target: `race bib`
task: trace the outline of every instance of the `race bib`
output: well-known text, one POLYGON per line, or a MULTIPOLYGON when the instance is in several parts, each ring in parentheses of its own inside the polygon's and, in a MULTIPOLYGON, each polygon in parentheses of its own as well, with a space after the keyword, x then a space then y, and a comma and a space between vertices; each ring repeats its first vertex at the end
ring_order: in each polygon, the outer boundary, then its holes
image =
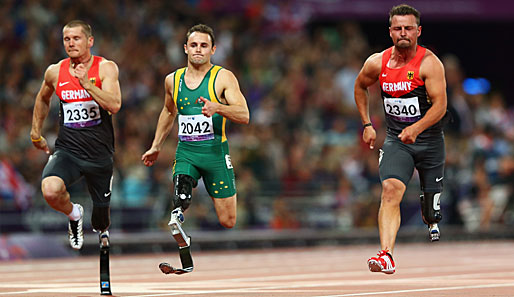
POLYGON ((99 105, 95 101, 91 100, 92 101, 74 102, 63 102, 63 110, 64 126, 72 128, 80 128, 93 126, 97 125, 101 123, 101 118, 99 105))
POLYGON ((398 121, 403 122, 414 122, 418 121, 421 117, 421 113, 419 105, 418 97, 413 97, 411 98, 384 98, 384 105, 386 114, 391 117, 398 121))
POLYGON ((179 115, 178 121, 179 125, 179 130, 178 134, 181 141, 201 141, 214 139, 214 131, 213 126, 212 117, 207 117, 201 114, 199 115, 179 115))

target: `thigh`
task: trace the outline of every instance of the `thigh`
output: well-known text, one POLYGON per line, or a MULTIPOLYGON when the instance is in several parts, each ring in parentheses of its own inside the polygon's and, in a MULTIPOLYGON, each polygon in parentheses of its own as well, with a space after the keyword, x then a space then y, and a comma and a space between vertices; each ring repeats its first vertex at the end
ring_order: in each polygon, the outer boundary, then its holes
POLYGON ((201 177, 199 172, 195 165, 195 159, 197 159, 194 154, 195 153, 190 152, 186 152, 182 150, 177 150, 175 160, 173 164, 172 171, 172 175, 173 177, 180 174, 184 174, 192 177, 198 181, 201 177))
POLYGON ((416 165, 420 178, 421 190, 425 192, 441 192, 443 188, 444 168, 445 156, 446 158, 444 142, 442 138, 441 141, 433 142, 425 145, 422 151, 418 152, 419 157, 417 157, 416 165))
POLYGON ((82 174, 80 167, 79 160, 75 157, 68 153, 62 150, 57 150, 51 155, 50 155, 46 165, 45 166, 42 175, 42 179, 52 176, 56 176, 62 179, 66 187, 67 188, 77 181, 81 178, 82 174))
POLYGON ((234 217, 236 216, 237 208, 237 196, 235 193, 233 196, 224 198, 217 198, 211 197, 213 201, 214 205, 218 218, 234 217))
POLYGON ((234 196, 236 193, 235 177, 229 154, 214 154, 209 156, 207 161, 204 158, 204 165, 199 169, 203 177, 206 189, 210 196, 214 198, 228 198, 234 196))
POLYGON ((82 165, 89 193, 90 193, 94 206, 99 207, 104 207, 109 206, 110 202, 112 188, 113 170, 113 162, 112 158, 98 161, 83 161, 82 165))
POLYGON ((387 137, 380 151, 379 162, 379 171, 381 182, 387 179, 392 178, 398 179, 406 186, 407 186, 412 176, 414 169, 414 159, 408 147, 400 141, 387 137))

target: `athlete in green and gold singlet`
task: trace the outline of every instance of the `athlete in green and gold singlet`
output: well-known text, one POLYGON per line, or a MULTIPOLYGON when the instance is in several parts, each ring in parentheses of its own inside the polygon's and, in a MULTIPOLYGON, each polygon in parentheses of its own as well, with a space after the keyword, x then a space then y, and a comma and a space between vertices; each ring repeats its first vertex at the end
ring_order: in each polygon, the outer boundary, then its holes
POLYGON ((177 118, 179 140, 176 152, 176 157, 173 167, 174 184, 173 207, 170 223, 173 232, 173 224, 183 222, 183 212, 190 205, 192 188, 196 187, 198 179, 203 178, 207 190, 213 201, 220 224, 227 228, 232 228, 236 221, 236 196, 235 179, 228 148, 228 143, 225 133, 225 125, 227 120, 238 123, 247 124, 249 120, 249 113, 246 100, 240 90, 237 79, 231 71, 212 64, 210 60, 216 49, 214 35, 212 29, 205 25, 195 25, 188 32, 184 50, 188 57, 187 67, 179 69, 167 76, 165 80, 165 103, 158 122, 152 147, 142 155, 142 160, 146 166, 152 166, 156 159, 167 136, 171 131, 175 118, 177 118))
POLYGON ((202 97, 211 101, 219 102, 214 89, 217 74, 222 68, 218 66, 212 66, 203 79, 198 87, 194 89, 189 88, 184 82, 186 68, 176 70, 174 77, 174 99, 178 114, 178 130, 179 142, 177 148, 175 162, 173 168, 173 177, 182 174, 190 176, 197 180, 202 176, 209 195, 214 198, 227 198, 236 194, 235 179, 229 153, 228 143, 225 133, 226 118, 217 113, 209 117, 202 114, 203 101, 196 99, 202 97))

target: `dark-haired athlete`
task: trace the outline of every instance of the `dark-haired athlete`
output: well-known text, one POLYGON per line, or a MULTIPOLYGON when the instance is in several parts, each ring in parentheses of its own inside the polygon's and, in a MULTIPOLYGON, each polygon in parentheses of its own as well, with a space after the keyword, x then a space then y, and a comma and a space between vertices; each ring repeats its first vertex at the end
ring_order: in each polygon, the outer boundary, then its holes
POLYGON ((446 113, 447 102, 444 69, 440 60, 429 50, 418 45, 417 40, 421 34, 420 13, 414 8, 404 4, 393 7, 390 12, 390 35, 394 45, 382 52, 371 55, 366 61, 355 82, 355 99, 364 128, 363 139, 373 150, 376 134, 369 117, 369 100, 366 89, 379 80, 387 127, 387 136, 379 155, 379 169, 382 186, 381 202, 378 219, 381 249, 377 256, 367 260, 370 271, 391 274, 395 272, 395 265, 392 255, 401 219, 400 212, 400 203, 415 167, 418 171, 421 183, 421 207, 423 221, 429 226, 429 235, 432 241, 439 240, 439 229, 437 224, 441 219, 439 198, 443 187, 443 173, 445 157, 445 150, 442 120, 446 113))
POLYGON ((200 24, 189 29, 184 47, 188 58, 187 67, 179 69, 167 76, 165 80, 165 102, 159 118, 152 147, 142 155, 142 160, 146 166, 152 166, 157 158, 163 144, 173 125, 175 119, 178 115, 179 140, 176 151, 176 156, 173 166, 174 193, 172 197, 172 209, 170 223, 172 234, 179 244, 183 269, 179 270, 161 264, 161 270, 165 273, 180 273, 192 271, 192 261, 183 258, 190 245, 190 239, 180 226, 184 221, 183 212, 190 206, 192 189, 196 187, 198 179, 203 178, 206 188, 213 201, 220 224, 227 228, 232 228, 236 222, 236 190, 234 173, 229 153, 228 141, 225 132, 226 120, 244 124, 249 123, 249 112, 246 101, 240 90, 237 79, 231 71, 212 64, 210 60, 216 49, 213 31, 210 27, 200 24))

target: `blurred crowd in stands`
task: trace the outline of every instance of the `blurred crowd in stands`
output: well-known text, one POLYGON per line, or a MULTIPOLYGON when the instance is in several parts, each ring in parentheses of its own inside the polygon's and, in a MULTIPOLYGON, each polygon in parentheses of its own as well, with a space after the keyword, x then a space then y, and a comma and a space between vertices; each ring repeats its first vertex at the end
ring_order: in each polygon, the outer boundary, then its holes
MULTIPOLYGON (((342 229, 375 227, 381 189, 378 174, 378 151, 368 149, 361 141, 361 125, 353 99, 353 83, 366 57, 389 46, 371 47, 358 22, 346 21, 323 26, 313 26, 308 12, 285 1, 246 1, 238 7, 215 6, 213 1, 103 1, 99 7, 95 1, 2 1, 0 8, 0 184, 0 210, 17 209, 22 216, 34 209, 47 207, 40 193, 40 176, 48 156, 32 147, 29 134, 34 101, 46 67, 66 57, 62 44, 62 26, 70 20, 83 19, 92 25, 95 42, 93 53, 115 61, 119 67, 123 102, 121 111, 114 117, 116 142, 114 186, 112 208, 150 209, 152 218, 167 219, 170 196, 170 174, 177 138, 175 129, 170 135, 156 165, 146 168, 140 160, 142 153, 150 147, 164 95, 163 81, 166 75, 185 64, 184 44, 186 29, 199 22, 213 26, 217 39, 217 50, 213 62, 233 71, 238 78, 251 112, 250 126, 229 124, 227 130, 237 180, 238 198, 238 228, 311 228, 324 227, 342 229)), ((461 225, 470 230, 488 230, 497 224, 514 226, 514 110, 500 90, 468 94, 462 86, 466 75, 457 48, 454 53, 445 53, 440 57, 445 66, 448 86, 448 106, 454 119, 446 128, 447 157, 444 195, 442 199, 444 223, 461 225)), ((186 217, 200 229, 217 229, 210 201, 200 183, 186 217)), ((371 90, 373 123, 378 133, 377 148, 385 136, 382 105, 378 88, 371 90)), ((419 184, 414 177, 402 205, 414 213, 413 224, 423 224, 419 215, 419 184)), ((58 126, 58 98, 54 97, 43 135, 53 144, 58 126)), ((87 196, 86 189, 78 183, 71 191, 72 197, 87 196)), ((149 224, 148 228, 158 228, 159 224, 149 224)))

